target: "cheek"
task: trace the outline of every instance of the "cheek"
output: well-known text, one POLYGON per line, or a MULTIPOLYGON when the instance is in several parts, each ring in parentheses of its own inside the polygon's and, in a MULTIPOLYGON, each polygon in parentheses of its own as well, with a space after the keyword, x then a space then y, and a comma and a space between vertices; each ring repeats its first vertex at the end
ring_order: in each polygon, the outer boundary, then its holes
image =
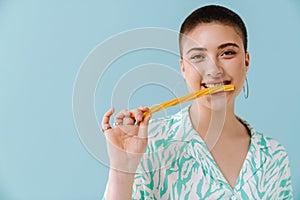
POLYGON ((202 77, 198 70, 194 67, 190 65, 188 66, 186 66, 185 73, 184 72, 184 77, 189 88, 189 89, 194 90, 199 90, 200 88, 200 84, 202 80, 202 77))
POLYGON ((187 79, 191 81, 192 82, 197 82, 201 81, 202 77, 200 73, 195 69, 192 67, 191 68, 188 72, 187 79))
POLYGON ((225 70, 227 75, 232 78, 234 84, 237 91, 241 90, 242 89, 246 74, 247 70, 247 67, 245 66, 244 59, 238 59, 234 60, 230 60, 232 61, 226 63, 226 65, 224 65, 225 70))
POLYGON ((246 75, 246 71, 245 69, 241 69, 241 67, 238 68, 240 69, 235 70, 232 75, 232 76, 234 80, 234 84, 237 91, 239 91, 243 88, 244 82, 246 75))
POLYGON ((242 79, 240 80, 244 79, 245 76, 247 71, 247 67, 246 67, 243 59, 236 59, 238 60, 233 60, 233 61, 226 64, 226 66, 228 74, 236 79, 242 79))

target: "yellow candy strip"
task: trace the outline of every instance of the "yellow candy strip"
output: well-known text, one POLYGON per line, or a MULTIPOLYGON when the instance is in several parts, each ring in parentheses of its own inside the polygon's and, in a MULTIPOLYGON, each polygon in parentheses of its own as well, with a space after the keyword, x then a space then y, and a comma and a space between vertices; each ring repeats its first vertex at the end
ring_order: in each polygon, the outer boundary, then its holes
POLYGON ((154 106, 149 109, 148 111, 143 113, 143 115, 144 117, 155 112, 157 112, 163 109, 183 103, 206 95, 215 93, 223 91, 233 91, 234 89, 234 85, 232 84, 228 84, 230 85, 225 85, 217 87, 210 88, 206 88, 186 95, 181 97, 170 100, 154 106))

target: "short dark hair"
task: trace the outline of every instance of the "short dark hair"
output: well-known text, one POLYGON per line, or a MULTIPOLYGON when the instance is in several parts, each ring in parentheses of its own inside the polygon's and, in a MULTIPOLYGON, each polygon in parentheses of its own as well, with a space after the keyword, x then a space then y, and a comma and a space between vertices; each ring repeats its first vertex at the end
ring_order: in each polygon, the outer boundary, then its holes
POLYGON ((186 34, 191 31, 198 25, 202 23, 206 23, 217 22, 227 25, 232 26, 237 32, 240 36, 242 38, 245 52, 247 52, 247 30, 245 25, 243 21, 240 16, 231 10, 227 8, 221 6, 215 5, 210 5, 202 7, 201 7, 196 10, 189 15, 184 21, 181 26, 179 40, 180 52, 182 56, 181 47, 181 43, 183 35, 184 34, 186 34))

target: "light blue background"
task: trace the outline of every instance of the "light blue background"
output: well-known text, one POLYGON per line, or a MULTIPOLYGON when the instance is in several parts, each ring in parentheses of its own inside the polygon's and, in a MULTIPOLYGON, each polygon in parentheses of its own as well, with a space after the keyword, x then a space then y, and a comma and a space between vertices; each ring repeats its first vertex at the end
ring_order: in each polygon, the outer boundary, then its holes
MULTIPOLYGON (((78 137, 73 120, 72 107, 72 94, 74 81, 81 64, 95 46, 107 38, 120 32, 139 27, 160 27, 178 30, 183 19, 194 9, 204 4, 200 1, 192 0, 188 1, 170 0, 158 1, 124 0, 97 1, 93 0, 83 1, 76 0, 50 1, 31 0, 27 1, 7 0, 0 0, 0 155, 0 200, 65 200, 100 199, 105 189, 108 169, 89 154, 78 137)), ((247 0, 243 1, 204 1, 207 3, 220 3, 238 12, 245 20, 249 33, 249 50, 251 54, 251 68, 248 74, 251 92, 249 99, 245 100, 240 96, 237 101, 237 113, 252 123, 256 129, 278 140, 286 146, 290 157, 295 195, 296 199, 300 199, 300 173, 299 146, 300 134, 299 130, 300 96, 299 82, 300 12, 300 2, 296 0, 261 1, 257 0, 247 0)), ((158 103, 173 97, 171 93, 163 88, 155 86, 157 90, 157 96, 146 96, 147 87, 140 89, 132 100, 132 105, 158 103)), ((97 114, 99 118, 110 105, 110 96, 103 96, 100 89, 107 84, 116 84, 106 79, 106 83, 100 82, 96 97, 97 114)), ((130 59, 130 55, 119 62, 119 67, 123 64, 135 66, 153 61, 147 52, 143 57, 137 54, 130 59)), ((155 62, 165 63, 178 70, 178 57, 167 55, 160 60, 154 54, 155 62)), ((107 76, 118 74, 117 62, 107 76)))

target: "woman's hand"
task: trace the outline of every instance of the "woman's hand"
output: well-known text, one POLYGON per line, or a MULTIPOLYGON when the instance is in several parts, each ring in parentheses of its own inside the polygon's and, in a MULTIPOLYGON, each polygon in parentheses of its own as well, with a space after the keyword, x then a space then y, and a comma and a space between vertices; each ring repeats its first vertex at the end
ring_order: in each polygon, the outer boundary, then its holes
POLYGON ((118 113, 115 118, 114 127, 112 128, 109 123, 110 119, 114 112, 113 108, 109 110, 104 114, 102 122, 102 128, 106 138, 109 157, 110 161, 110 168, 121 172, 134 173, 136 172, 137 167, 144 152, 148 141, 147 137, 148 135, 148 124, 151 116, 143 117, 143 113, 150 109, 142 105, 140 108, 128 111, 129 110, 124 110, 118 113))

